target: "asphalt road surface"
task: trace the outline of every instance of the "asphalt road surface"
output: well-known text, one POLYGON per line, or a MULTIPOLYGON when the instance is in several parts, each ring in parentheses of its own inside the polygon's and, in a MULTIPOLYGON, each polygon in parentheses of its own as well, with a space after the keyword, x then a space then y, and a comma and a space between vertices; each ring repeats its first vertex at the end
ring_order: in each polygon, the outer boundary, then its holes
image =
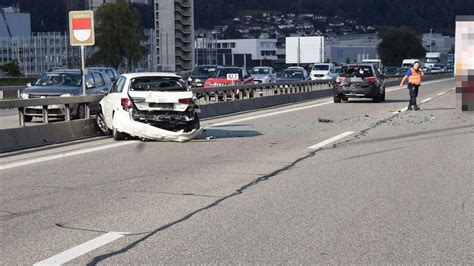
POLYGON ((1 265, 62 263, 69 264, 149 264, 228 263, 307 264, 323 263, 346 264, 393 263, 474 264, 473 251, 474 188, 473 184, 474 132, 474 115, 457 111, 453 80, 424 84, 420 92, 421 112, 400 112, 407 104, 408 93, 405 89, 391 88, 385 103, 375 104, 365 100, 352 100, 348 103, 334 104, 329 98, 204 121, 207 128, 201 139, 184 144, 134 141, 115 142, 107 137, 0 155, 0 179, 1 265))

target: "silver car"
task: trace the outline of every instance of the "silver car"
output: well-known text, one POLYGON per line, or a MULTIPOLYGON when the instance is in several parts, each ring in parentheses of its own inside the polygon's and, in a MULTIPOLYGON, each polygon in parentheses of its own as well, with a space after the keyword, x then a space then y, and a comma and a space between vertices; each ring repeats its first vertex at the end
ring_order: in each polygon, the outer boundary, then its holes
POLYGON ((275 82, 276 78, 276 75, 274 70, 273 67, 255 67, 251 69, 250 74, 254 80, 254 84, 266 83, 270 83, 275 82))

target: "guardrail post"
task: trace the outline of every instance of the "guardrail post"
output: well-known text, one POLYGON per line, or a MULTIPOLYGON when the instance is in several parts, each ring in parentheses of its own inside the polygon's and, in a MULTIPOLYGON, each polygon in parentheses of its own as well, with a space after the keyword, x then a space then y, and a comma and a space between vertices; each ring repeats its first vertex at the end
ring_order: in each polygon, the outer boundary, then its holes
POLYGON ((243 97, 243 90, 241 89, 239 89, 238 92, 239 99, 242 99, 243 97))
POLYGON ((85 118, 88 119, 90 118, 90 103, 86 103, 84 106, 85 110, 85 118))
POLYGON ((207 92, 204 96, 204 100, 206 104, 209 103, 209 98, 210 98, 208 93, 207 92))
POLYGON ((25 125, 24 107, 20 107, 18 108, 19 114, 19 125, 20 127, 24 127, 25 125))
POLYGON ((43 122, 44 124, 48 124, 49 122, 49 116, 48 109, 48 105, 44 105, 42 106, 43 122))
POLYGON ((227 91, 224 91, 223 101, 226 102, 227 100, 227 91))
POLYGON ((245 97, 248 99, 250 99, 250 89, 246 89, 245 92, 245 97))
POLYGON ((65 121, 70 121, 71 119, 71 115, 70 104, 65 104, 65 121))

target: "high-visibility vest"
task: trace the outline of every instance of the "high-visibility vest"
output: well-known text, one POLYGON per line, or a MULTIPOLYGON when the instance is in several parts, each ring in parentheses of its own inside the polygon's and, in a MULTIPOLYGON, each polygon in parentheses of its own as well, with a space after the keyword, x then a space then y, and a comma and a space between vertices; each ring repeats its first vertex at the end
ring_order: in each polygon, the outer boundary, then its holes
POLYGON ((411 72, 412 74, 413 75, 409 76, 409 83, 416 85, 421 85, 421 83, 423 75, 423 71, 421 70, 416 71, 414 68, 411 68, 411 72))

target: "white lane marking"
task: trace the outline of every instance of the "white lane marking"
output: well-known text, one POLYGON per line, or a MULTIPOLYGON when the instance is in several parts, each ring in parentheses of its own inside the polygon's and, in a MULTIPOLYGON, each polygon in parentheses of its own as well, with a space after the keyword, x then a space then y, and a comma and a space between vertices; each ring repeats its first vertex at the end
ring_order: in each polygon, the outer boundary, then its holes
MULTIPOLYGON (((408 110, 408 108, 406 107, 402 109, 394 112, 391 114, 396 114, 404 112, 408 110)), ((437 94, 437 96, 441 96, 446 94, 450 91, 455 90, 455 88, 453 89, 451 89, 447 91, 440 93, 437 94)), ((422 103, 426 103, 434 99, 434 97, 431 97, 426 99, 422 101, 420 102, 422 103)))
POLYGON ((128 234, 129 233, 117 232, 110 232, 105 234, 84 243, 67 250, 54 256, 42 261, 36 263, 33 265, 61 265, 92 251, 98 248, 114 241, 128 234))
POLYGON ((434 99, 431 97, 426 99, 422 101, 421 102, 421 103, 425 103, 430 101, 434 99))
POLYGON ((205 128, 209 128, 237 123, 262 118, 283 114, 298 111, 308 109, 325 105, 333 103, 333 101, 328 101, 326 102, 320 103, 312 105, 295 108, 291 109, 264 114, 250 117, 239 119, 229 121, 220 123, 212 124, 205 128))
POLYGON ((49 161, 62 158, 74 156, 108 149, 137 143, 137 141, 123 141, 125 142, 116 143, 87 149, 69 152, 53 155, 38 158, 22 161, 4 165, 0 165, 0 170, 4 170, 23 166, 49 161))
POLYGON ((356 132, 350 131, 348 131, 326 140, 312 146, 308 147, 308 149, 314 150, 318 150, 324 147, 325 146, 335 142, 346 137, 351 135, 355 133, 356 132))

